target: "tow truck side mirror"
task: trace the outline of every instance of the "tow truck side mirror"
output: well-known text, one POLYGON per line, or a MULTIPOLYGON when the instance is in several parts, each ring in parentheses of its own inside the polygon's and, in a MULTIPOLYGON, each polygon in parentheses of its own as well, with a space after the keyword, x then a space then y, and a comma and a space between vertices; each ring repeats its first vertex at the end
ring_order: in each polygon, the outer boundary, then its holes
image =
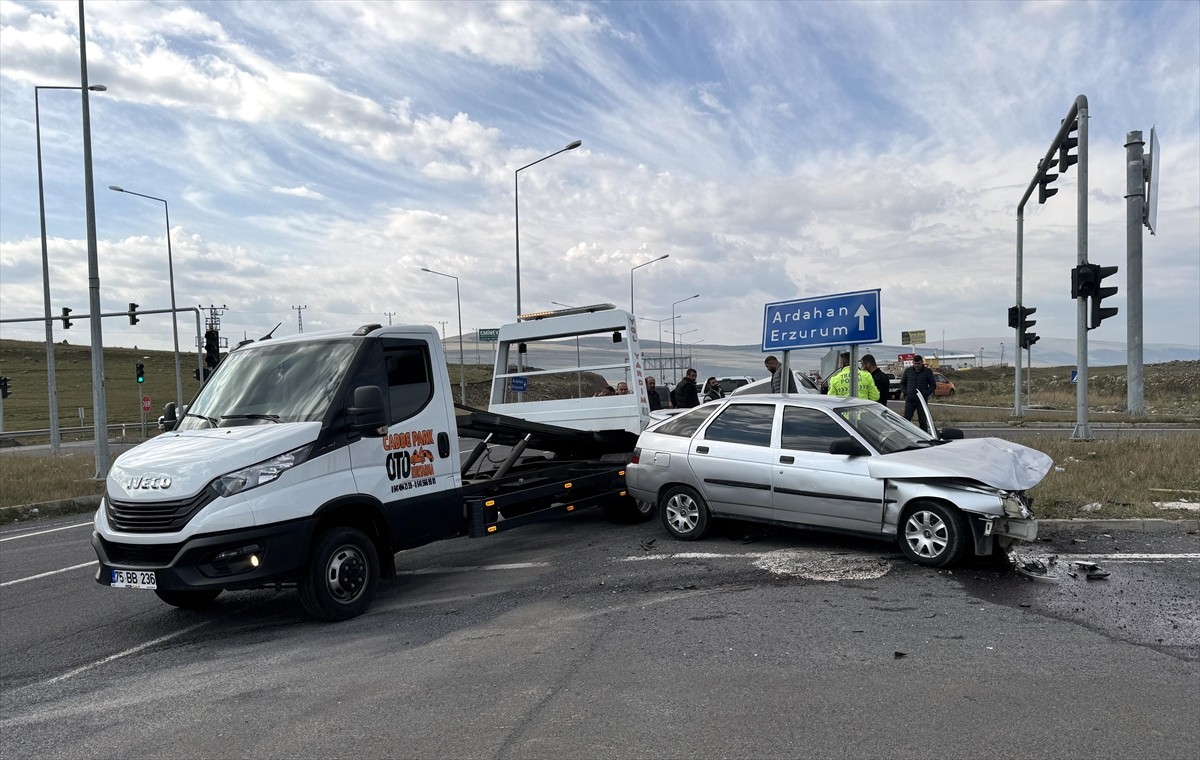
POLYGON ((158 423, 159 428, 165 432, 169 432, 174 429, 178 421, 176 406, 175 402, 169 402, 164 405, 163 415, 159 418, 158 423))
POLYGON ((382 391, 379 386, 362 386, 354 389, 353 398, 353 405, 347 409, 347 420, 350 430, 361 434, 367 437, 381 437, 386 431, 387 422, 382 391))

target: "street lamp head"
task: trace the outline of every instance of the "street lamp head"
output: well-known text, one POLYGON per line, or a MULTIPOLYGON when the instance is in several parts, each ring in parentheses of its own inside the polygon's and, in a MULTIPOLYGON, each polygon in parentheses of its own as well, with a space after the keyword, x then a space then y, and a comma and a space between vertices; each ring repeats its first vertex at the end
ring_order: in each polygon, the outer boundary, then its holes
POLYGON ((125 192, 123 188, 119 186, 115 185, 108 185, 109 189, 113 191, 120 192, 125 192))
POLYGON ((582 140, 575 140, 566 146, 565 150, 573 150, 579 148, 582 144, 582 140))
POLYGON ((102 92, 106 92, 108 88, 104 85, 96 84, 98 85, 92 85, 87 88, 89 91, 102 92))
POLYGON ((426 272, 431 272, 433 271, 425 267, 423 267, 422 266, 421 271, 426 272))

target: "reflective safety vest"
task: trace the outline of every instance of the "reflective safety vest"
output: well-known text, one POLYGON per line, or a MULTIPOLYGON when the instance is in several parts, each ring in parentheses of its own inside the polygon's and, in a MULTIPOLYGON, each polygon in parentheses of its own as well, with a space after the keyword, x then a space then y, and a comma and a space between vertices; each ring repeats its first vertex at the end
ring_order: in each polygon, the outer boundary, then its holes
MULTIPOLYGON (((844 367, 829 378, 829 387, 827 395, 840 396, 846 397, 850 395, 850 367, 844 367)), ((879 401, 879 392, 872 376, 869 372, 860 369, 858 383, 858 397, 875 401, 879 401)))

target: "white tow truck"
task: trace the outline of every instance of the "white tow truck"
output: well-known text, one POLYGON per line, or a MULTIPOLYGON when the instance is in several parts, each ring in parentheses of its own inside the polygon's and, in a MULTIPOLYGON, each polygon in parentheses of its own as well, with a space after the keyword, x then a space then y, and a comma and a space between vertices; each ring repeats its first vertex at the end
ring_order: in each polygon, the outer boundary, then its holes
POLYGON ((447 537, 488 535, 550 516, 598 505, 614 520, 636 522, 652 518, 654 505, 634 502, 625 492, 624 469, 638 434, 649 420, 634 318, 627 313, 602 305, 535 315, 501 328, 489 412, 455 404, 441 341, 434 327, 365 325, 355 330, 306 334, 252 343, 230 352, 187 408, 165 407, 162 434, 119 456, 107 476, 105 497, 95 515, 92 542, 100 562, 96 582, 115 588, 153 590, 164 602, 183 608, 206 608, 225 590, 296 587, 305 610, 320 620, 344 620, 363 613, 372 602, 378 579, 395 576, 394 553, 447 537), (583 390, 583 373, 599 371, 626 378, 637 394, 599 398, 583 390), (622 344, 619 358, 581 367, 579 339, 598 335, 622 344), (551 370, 525 365, 531 344, 541 355, 575 358, 551 370), (578 393, 543 388, 554 373, 579 377, 578 393), (460 451, 459 437, 479 439, 471 452, 460 451))

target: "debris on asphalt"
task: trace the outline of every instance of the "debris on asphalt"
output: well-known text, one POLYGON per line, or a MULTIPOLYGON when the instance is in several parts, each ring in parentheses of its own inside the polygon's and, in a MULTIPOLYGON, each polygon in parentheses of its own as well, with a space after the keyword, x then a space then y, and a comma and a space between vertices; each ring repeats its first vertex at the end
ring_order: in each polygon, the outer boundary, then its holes
POLYGON ((900 659, 906 657, 907 653, 899 651, 894 651, 894 656, 893 654, 894 659, 900 659))
POLYGON ((1019 559, 1015 561, 1014 568, 1017 573, 1038 581, 1055 582, 1059 580, 1057 576, 1053 575, 1042 561, 1037 559, 1029 559, 1021 560, 1019 559))
POLYGON ((1071 565, 1081 570, 1090 572, 1097 571, 1100 569, 1099 565, 1095 563, 1086 561, 1074 561, 1071 565))
POLYGON ((1100 580, 1107 579, 1112 573, 1105 571, 1094 571, 1092 572, 1087 572, 1086 579, 1090 581, 1093 580, 1100 580))

